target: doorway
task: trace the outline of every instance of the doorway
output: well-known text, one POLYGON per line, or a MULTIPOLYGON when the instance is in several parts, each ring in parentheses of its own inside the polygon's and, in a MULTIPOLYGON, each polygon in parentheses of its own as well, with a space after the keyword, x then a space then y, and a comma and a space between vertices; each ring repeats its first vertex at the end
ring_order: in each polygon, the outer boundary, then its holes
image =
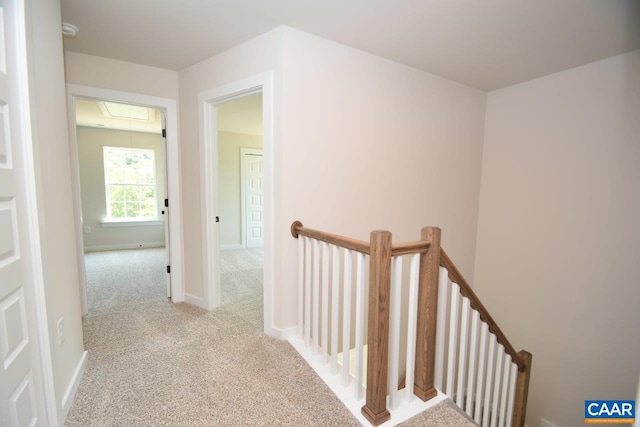
MULTIPOLYGON (((80 188, 82 224, 84 253, 103 253, 113 251, 126 251, 156 248, 162 249, 166 265, 170 265, 169 246, 169 233, 165 233, 168 222, 168 210, 163 206, 167 196, 166 164, 163 110, 142 106, 100 100, 76 98, 74 107, 80 188)), ((167 271, 165 276, 167 298, 171 296, 170 276, 167 271)))
POLYGON ((218 200, 219 260, 221 305, 257 298, 262 299, 263 230, 262 151, 263 144, 262 125, 262 91, 229 100, 216 105, 218 158, 217 166, 218 200))
MULTIPOLYGON (((220 284, 221 222, 225 220, 220 214, 221 207, 218 169, 219 145, 218 122, 219 107, 227 102, 258 94, 262 95, 262 119, 263 149, 261 186, 263 191, 262 199, 263 259, 262 279, 264 308, 263 318, 264 332, 273 336, 283 336, 272 324, 273 314, 273 232, 274 228, 273 211, 273 72, 266 72, 261 74, 200 93, 198 97, 200 118, 201 182, 203 245, 203 264, 204 294, 200 305, 206 309, 212 309, 223 304, 220 284)), ((237 215, 242 215, 239 208, 237 215)), ((239 162, 240 157, 238 152, 237 157, 239 162)))
POLYGON ((85 316, 88 311, 86 288, 85 252, 105 250, 150 248, 157 247, 165 248, 166 261, 166 292, 173 302, 184 301, 182 285, 182 243, 180 233, 181 219, 177 154, 177 108, 174 100, 73 85, 67 85, 70 116, 70 134, 75 165, 74 190, 77 220, 79 228, 78 255, 82 311, 85 316), (94 184, 81 183, 81 177, 93 174, 94 184), (87 158, 87 151, 93 151, 93 157, 87 158))

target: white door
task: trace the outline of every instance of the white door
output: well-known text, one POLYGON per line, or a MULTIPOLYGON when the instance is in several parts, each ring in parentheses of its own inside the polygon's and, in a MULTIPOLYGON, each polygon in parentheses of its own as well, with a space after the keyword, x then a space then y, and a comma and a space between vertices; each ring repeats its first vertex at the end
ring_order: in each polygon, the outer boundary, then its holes
POLYGON ((262 247, 264 243, 263 232, 263 180, 262 176, 263 160, 262 150, 252 149, 241 149, 242 163, 242 179, 241 181, 243 197, 243 226, 245 238, 245 246, 249 248, 262 247))
POLYGON ((35 214, 35 194, 30 139, 28 135, 29 120, 25 57, 24 3, 20 0, 0 0, 0 335, 0 426, 27 426, 47 424, 37 324, 35 300, 36 278, 34 271, 37 232, 35 214))

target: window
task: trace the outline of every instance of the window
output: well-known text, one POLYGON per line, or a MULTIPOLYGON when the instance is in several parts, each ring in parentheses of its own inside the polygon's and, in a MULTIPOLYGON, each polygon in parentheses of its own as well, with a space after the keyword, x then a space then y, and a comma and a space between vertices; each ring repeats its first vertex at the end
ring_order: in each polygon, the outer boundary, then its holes
POLYGON ((155 168, 155 155, 153 150, 109 147, 103 147, 104 160, 107 219, 112 221, 157 219, 156 181, 155 168))

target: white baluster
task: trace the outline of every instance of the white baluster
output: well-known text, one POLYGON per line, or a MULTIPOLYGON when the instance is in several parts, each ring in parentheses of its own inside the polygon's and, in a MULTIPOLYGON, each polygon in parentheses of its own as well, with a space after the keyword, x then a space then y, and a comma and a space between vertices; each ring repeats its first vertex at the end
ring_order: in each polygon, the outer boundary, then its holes
POLYGON ((504 362, 503 375, 501 386, 501 392, 500 411, 499 426, 506 426, 505 422, 506 410, 507 405, 506 402, 509 383, 509 379, 510 363, 511 360, 509 355, 505 354, 504 362))
POLYGON ((495 374, 493 378, 494 386, 493 395, 492 410, 492 414, 491 427, 496 427, 498 419, 498 405, 500 397, 500 382, 503 365, 504 347, 502 344, 498 344, 498 348, 496 366, 496 370, 495 374))
POLYGON ((305 328, 304 342, 307 347, 310 347, 311 325, 311 272, 312 268, 311 259, 311 239, 306 237, 305 238, 305 308, 305 319, 304 330, 305 328))
POLYGON ((480 425, 482 419, 483 385, 484 375, 486 364, 487 343, 488 327, 487 323, 481 322, 480 325, 481 333, 479 351, 478 369, 475 404, 474 417, 474 421, 480 425))
POLYGON ((355 331, 356 337, 356 345, 355 384, 354 395, 357 401, 362 398, 363 390, 363 361, 364 339, 364 325, 367 301, 366 300, 364 274, 365 276, 364 259, 365 257, 363 253, 357 252, 356 281, 356 327, 355 331))
POLYGON ((493 370, 494 358, 496 343, 496 337, 491 333, 489 336, 489 352, 487 360, 487 374, 485 384, 484 409, 483 414, 482 427, 488 427, 489 423, 490 414, 491 392, 491 387, 493 379, 493 370))
POLYGON ((470 303, 469 299, 463 296, 462 301, 462 309, 460 323, 460 342, 459 359, 457 376, 458 378, 456 404, 462 409, 464 408, 465 390, 465 383, 464 385, 467 359, 467 349, 468 331, 469 317, 470 303))
POLYGON ((451 288, 451 301, 450 308, 449 331, 448 362, 446 384, 446 394, 453 399, 455 391, 455 371, 457 351, 458 319, 458 301, 460 293, 459 287, 456 283, 452 283, 451 288))
POLYGON ((420 254, 411 254, 410 273, 409 288, 407 340, 406 359, 405 394, 405 400, 411 402, 414 396, 415 366, 416 339, 417 329, 417 317, 419 281, 419 268, 420 254))
POLYGON ((321 334, 322 364, 328 364, 328 334, 329 330, 328 326, 329 308, 329 252, 327 242, 322 242, 322 284, 321 288, 322 298, 322 313, 321 334))
POLYGON ((400 322, 401 310, 402 269, 402 256, 395 256, 392 260, 392 277, 391 290, 390 313, 389 348, 389 365, 388 369, 389 375, 388 389, 389 393, 389 409, 397 409, 399 402, 399 393, 398 389, 399 379, 400 322))
POLYGON ((476 376, 476 360, 477 354, 478 334, 479 312, 473 309, 472 310, 471 330, 470 345, 469 358, 467 382, 467 399, 465 407, 465 411, 469 417, 473 417, 474 388, 476 376))
POLYGON ((303 329, 304 301, 304 280, 305 262, 304 249, 305 239, 303 236, 299 236, 298 241, 298 292, 297 299, 298 297, 297 316, 298 323, 297 328, 297 335, 300 340, 304 339, 303 338, 303 329))
POLYGON ((351 250, 345 249, 344 254, 343 299, 343 336, 342 355, 343 359, 342 374, 342 383, 344 387, 348 387, 350 380, 350 348, 351 318, 351 293, 352 271, 352 258, 351 250))
POLYGON ((447 300, 447 294, 449 287, 448 269, 440 266, 439 271, 438 298, 436 332, 435 361, 434 380, 434 386, 440 390, 444 390, 444 384, 443 380, 444 372, 444 362, 446 330, 446 320, 447 308, 446 304, 447 300))
POLYGON ((338 352, 338 348, 339 326, 338 322, 339 318, 339 280, 340 266, 339 247, 332 245, 332 278, 331 283, 332 287, 331 296, 332 300, 331 309, 331 359, 330 366, 332 374, 337 374, 338 370, 337 356, 338 352))
POLYGON ((514 401, 516 384, 518 369, 516 364, 510 361, 511 365, 510 370, 511 371, 510 378, 510 382, 508 398, 507 412, 505 421, 507 421, 505 425, 510 427, 512 424, 513 411, 515 403, 514 401))
POLYGON ((312 301, 313 327, 312 339, 313 345, 313 354, 319 354, 319 324, 320 302, 320 258, 319 241, 314 239, 313 250, 313 280, 312 284, 313 288, 313 303, 312 301))

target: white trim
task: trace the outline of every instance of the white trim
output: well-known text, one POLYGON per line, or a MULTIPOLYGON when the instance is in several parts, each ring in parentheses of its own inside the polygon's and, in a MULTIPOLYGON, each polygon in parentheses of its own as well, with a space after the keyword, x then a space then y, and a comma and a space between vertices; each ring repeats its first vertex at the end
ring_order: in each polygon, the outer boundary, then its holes
POLYGON ((38 357, 42 371, 43 390, 48 421, 52 427, 64 423, 59 420, 56 397, 47 308, 41 243, 40 236, 40 223, 38 213, 36 174, 33 146, 32 120, 29 83, 33 69, 29 65, 28 57, 33 57, 32 45, 27 42, 27 31, 31 32, 33 23, 26 16, 26 0, 17 0, 15 4, 16 48, 20 101, 21 132, 23 132, 24 149, 23 156, 26 216, 25 220, 28 224, 31 276, 33 283, 36 322, 37 326, 37 339, 39 353, 38 357))
POLYGON ((62 399, 62 420, 66 419, 67 416, 71 407, 86 368, 87 361, 88 351, 84 351, 76 368, 69 384, 62 399))
MULTIPOLYGON (((184 302, 183 267, 183 242, 180 155, 178 136, 177 100, 171 99, 92 87, 67 84, 67 94, 69 117, 69 126, 72 157, 75 163, 74 172, 74 195, 76 207, 78 229, 82 230, 78 161, 75 118, 74 99, 79 98, 110 101, 140 105, 165 110, 167 119, 166 139, 167 179, 167 190, 169 202, 169 240, 171 259, 171 298, 173 302, 184 302)), ((80 271, 80 282, 83 316, 87 313, 84 255, 82 233, 78 239, 78 258, 80 271)))
POLYGON ((245 249, 245 246, 241 244, 230 244, 228 245, 220 245, 220 250, 224 251, 225 250, 232 250, 245 249))
POLYGON ((264 318, 264 332, 271 335, 273 318, 273 282, 274 264, 273 260, 274 244, 274 215, 273 211, 274 195, 274 134, 274 105, 273 71, 267 72, 199 93, 198 100, 200 131, 200 154, 201 184, 203 247, 203 260, 204 298, 207 309, 212 309, 220 305, 221 299, 218 258, 219 251, 218 228, 214 220, 217 212, 218 201, 217 176, 217 117, 216 104, 262 91, 263 106, 264 198, 264 251, 263 266, 264 318))
POLYGON ((282 329, 274 326, 272 328, 272 332, 270 335, 275 338, 282 340, 288 340, 295 337, 296 335, 297 330, 297 326, 282 329))
POLYGON ((193 296, 185 292, 184 297, 184 302, 185 302, 203 309, 208 310, 205 300, 201 298, 193 296))
POLYGON ((84 248, 84 253, 93 252, 109 251, 122 250, 128 250, 146 248, 161 248, 165 247, 165 242, 164 241, 160 242, 135 243, 121 244, 108 245, 86 246, 84 248))
POLYGON ((159 226, 164 225, 164 221, 160 220, 144 220, 140 221, 107 221, 101 222, 101 228, 120 227, 128 227, 151 226, 159 226))
POLYGON ((246 187, 245 172, 246 174, 245 157, 247 155, 257 155, 264 156, 263 149, 246 148, 242 147, 240 149, 240 170, 241 168, 240 176, 241 198, 241 241, 243 246, 247 248, 246 229, 246 220, 247 222, 246 213, 246 187))
MULTIPOLYGON (((306 347, 304 343, 297 338, 290 338, 289 342, 333 392, 352 413, 357 420, 364 426, 371 426, 370 422, 362 415, 361 408, 366 402, 365 398, 358 400, 354 399, 353 385, 354 381, 352 379, 348 387, 343 386, 340 375, 335 375, 331 373, 330 364, 323 364, 320 356, 312 354, 309 347, 306 347)), ((449 398, 439 390, 436 396, 425 402, 420 399, 414 398, 411 402, 403 401, 399 408, 395 409, 388 409, 391 415, 391 419, 379 425, 382 427, 388 427, 396 425, 412 417, 433 407, 437 404, 444 401, 449 398)))

